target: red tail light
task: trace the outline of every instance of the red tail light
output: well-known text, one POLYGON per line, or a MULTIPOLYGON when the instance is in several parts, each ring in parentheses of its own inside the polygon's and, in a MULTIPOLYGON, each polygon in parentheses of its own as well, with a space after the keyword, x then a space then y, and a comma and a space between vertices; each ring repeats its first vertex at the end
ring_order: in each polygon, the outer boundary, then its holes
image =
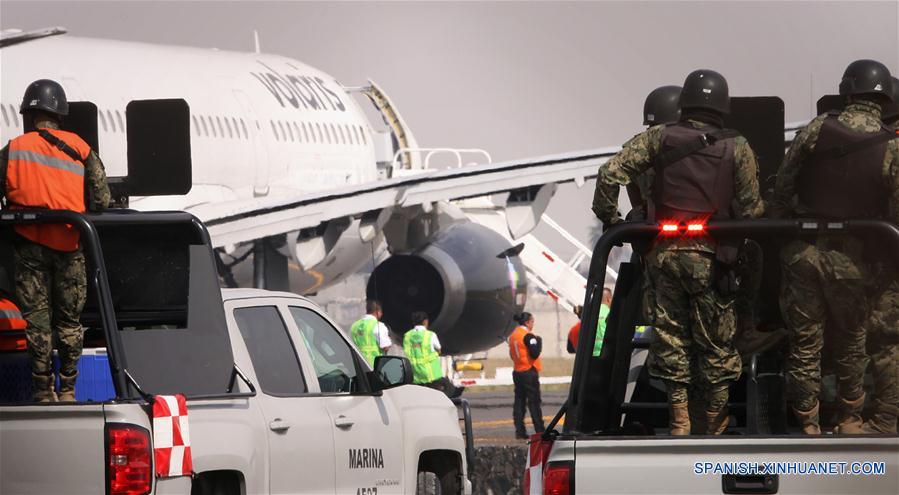
POLYGON ((125 424, 109 424, 106 429, 107 451, 106 461, 107 469, 108 495, 145 495, 150 493, 153 479, 151 455, 152 456, 149 432, 144 428, 135 425, 125 424))
POLYGON ((688 233, 696 233, 703 232, 705 227, 703 223, 691 223, 687 225, 687 229, 688 233))
POLYGON ((547 465, 544 471, 543 484, 543 495, 574 495, 574 465, 572 461, 563 461, 561 462, 552 462, 547 465))
POLYGON ((676 223, 663 223, 661 226, 661 232, 664 234, 676 234, 679 230, 679 225, 676 223))

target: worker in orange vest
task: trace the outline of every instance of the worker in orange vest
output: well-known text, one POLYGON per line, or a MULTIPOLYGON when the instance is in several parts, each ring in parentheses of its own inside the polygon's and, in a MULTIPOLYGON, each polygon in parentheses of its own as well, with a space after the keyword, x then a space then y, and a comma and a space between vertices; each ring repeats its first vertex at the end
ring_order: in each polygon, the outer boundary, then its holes
MULTIPOLYGON (((53 332, 57 332, 60 363, 59 401, 73 401, 78 362, 82 353, 83 335, 80 318, 87 294, 85 259, 79 241, 80 232, 69 224, 15 225, 14 252, 15 286, 16 298, 28 323, 26 335, 33 376, 32 391, 35 402, 52 402, 58 400, 53 388, 54 379, 51 358, 53 346, 53 332)), ((108 206, 110 195, 102 162, 88 144, 77 135, 60 129, 60 123, 68 113, 68 103, 62 86, 54 81, 43 79, 31 83, 27 88, 20 108, 26 133, 13 139, 0 152, 0 194, 9 210, 34 209, 68 210, 84 214, 85 210, 100 211, 108 206)))
POLYGON ((529 410, 536 433, 542 433, 544 429, 541 404, 539 373, 542 369, 542 363, 539 356, 542 349, 542 340, 532 333, 534 325, 534 318, 529 312, 524 312, 514 318, 518 325, 508 339, 509 351, 514 366, 513 373, 514 394, 513 417, 516 438, 523 439, 528 439, 524 422, 524 416, 526 405, 529 410))
POLYGON ((23 317, 19 308, 12 300, 11 295, 11 289, 8 283, 5 270, 0 266, 0 351, 19 351, 27 349, 24 334, 27 324, 23 317))

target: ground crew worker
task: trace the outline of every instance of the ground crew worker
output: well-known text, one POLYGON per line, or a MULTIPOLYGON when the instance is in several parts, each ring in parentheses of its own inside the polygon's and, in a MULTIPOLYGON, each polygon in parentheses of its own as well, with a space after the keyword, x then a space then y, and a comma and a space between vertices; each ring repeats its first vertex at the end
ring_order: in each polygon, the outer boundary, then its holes
MULTIPOLYGON (((873 381, 872 405, 873 414, 862 426, 863 434, 879 433, 896 434, 899 415, 899 277, 896 273, 897 268, 893 259, 891 267, 893 274, 886 288, 875 301, 869 316, 865 323, 867 352, 871 362, 873 381)), ((899 135, 899 78, 892 77, 893 102, 883 107, 883 122, 899 135)), ((891 206, 892 215, 887 216, 895 223, 899 215, 899 200, 894 194, 891 206)))
POLYGON ((383 316, 383 311, 380 302, 376 300, 366 300, 366 315, 352 324, 350 333, 353 340, 367 362, 373 367, 375 358, 386 354, 392 344, 387 326, 380 321, 383 316))
MULTIPOLYGON (((54 381, 51 359, 54 330, 57 334, 60 362, 60 401, 73 401, 78 362, 82 353, 83 333, 79 318, 86 299, 86 282, 85 261, 79 241, 80 233, 75 227, 65 224, 40 224, 15 226, 14 257, 16 298, 28 323, 26 333, 33 374, 33 398, 40 402, 51 402, 57 400, 52 385, 54 381)), ((68 105, 63 88, 52 80, 37 80, 27 87, 20 109, 26 133, 12 140, 0 153, 0 197, 5 197, 6 207, 11 210, 35 208, 69 210, 82 213, 89 209, 97 212, 107 207, 110 199, 104 168, 97 154, 76 134, 60 130, 61 119, 68 114, 68 105)))
MULTIPOLYGON (((757 160, 747 141, 736 132, 722 129, 724 115, 730 111, 727 81, 718 72, 698 69, 687 76, 680 97, 681 116, 678 124, 653 126, 627 143, 619 153, 600 168, 592 210, 607 227, 622 221, 617 210, 618 190, 651 168, 656 171, 647 219, 658 222, 701 223, 710 218, 754 218, 763 215, 764 205, 759 195, 757 160)), ((704 235, 661 235, 644 258, 652 296, 647 308, 657 336, 651 345, 650 374, 665 382, 669 405, 671 435, 687 435, 691 429, 688 411, 688 388, 691 382, 691 360, 695 355, 697 369, 708 383, 706 416, 709 434, 720 434, 727 427, 728 413, 726 409, 729 384, 740 376, 741 360, 733 345, 735 329, 732 278, 728 276, 736 250, 704 235)))
POLYGON ((514 389, 513 420, 516 438, 521 439, 528 439, 527 432, 524 422, 524 415, 526 407, 529 411, 535 431, 539 434, 544 432, 539 379, 539 373, 542 369, 542 362, 539 356, 539 339, 532 333, 535 321, 533 316, 525 311, 513 319, 519 324, 508 338, 510 356, 513 362, 513 379, 514 389))
POLYGON ((0 351, 22 351, 26 349, 25 331, 27 324, 19 308, 12 300, 12 289, 9 285, 5 270, 0 266, 0 351))
MULTIPOLYGON (((606 327, 606 321, 610 311, 612 299, 612 293, 611 289, 606 287, 603 291, 596 334, 592 356, 597 358, 601 353, 602 346, 606 327)), ((576 353, 580 330, 580 320, 569 330, 567 347, 569 353, 576 353)), ((575 306, 575 313, 580 319, 582 314, 582 306, 575 306)))
POLYGON ((460 397, 465 387, 457 387, 445 376, 440 359, 441 346, 437 334, 427 328, 429 324, 427 313, 419 311, 410 315, 415 328, 406 332, 403 339, 403 349, 413 367, 413 383, 443 391, 448 397, 453 398, 460 397))
MULTIPOLYGON (((839 89, 847 104, 844 110, 818 116, 796 136, 778 172, 771 214, 776 217, 820 218, 838 221, 855 218, 884 219, 897 223, 896 201, 899 197, 899 143, 893 130, 883 126, 881 107, 892 100, 890 73, 884 65, 872 60, 859 60, 850 64, 844 73, 839 89), (893 204, 892 218, 888 218, 888 202, 893 204)), ((833 338, 833 351, 838 384, 837 396, 840 406, 837 433, 862 433, 863 377, 867 362, 863 322, 871 306, 866 291, 870 275, 870 256, 866 256, 864 241, 844 236, 820 236, 815 239, 796 240, 785 246, 780 256, 783 276, 780 299, 781 310, 790 334, 790 349, 787 361, 787 396, 805 434, 819 434, 819 395, 821 384, 821 359, 825 322, 829 324, 828 338, 833 338)))

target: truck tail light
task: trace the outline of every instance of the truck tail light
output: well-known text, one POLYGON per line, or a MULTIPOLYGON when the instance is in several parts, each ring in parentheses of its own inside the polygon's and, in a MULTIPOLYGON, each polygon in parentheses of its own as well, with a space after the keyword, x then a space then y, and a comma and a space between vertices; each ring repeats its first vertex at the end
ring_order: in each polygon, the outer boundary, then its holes
POLYGON ((672 235, 676 234, 679 230, 679 225, 676 223, 661 223, 661 233, 664 235, 672 235))
POLYGON ((137 425, 125 424, 108 424, 106 430, 106 444, 107 494, 112 495, 145 495, 151 492, 153 478, 150 436, 148 430, 137 425))
POLYGON ((532 434, 529 440, 528 461, 524 472, 523 483, 523 494, 528 495, 532 493, 542 493, 543 471, 553 444, 553 439, 542 439, 542 434, 532 434))
POLYGON ((687 232, 697 234, 695 233, 700 233, 704 231, 705 225, 702 223, 689 223, 687 226, 687 232))
POLYGON ((549 462, 545 468, 543 476, 543 495, 574 495, 574 465, 573 461, 549 462))

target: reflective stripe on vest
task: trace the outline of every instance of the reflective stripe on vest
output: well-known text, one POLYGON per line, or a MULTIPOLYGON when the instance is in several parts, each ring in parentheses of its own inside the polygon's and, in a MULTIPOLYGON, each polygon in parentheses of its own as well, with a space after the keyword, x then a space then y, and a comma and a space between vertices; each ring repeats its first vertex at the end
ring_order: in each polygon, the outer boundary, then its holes
POLYGON ((7 299, 0 297, 0 331, 12 331, 15 332, 8 335, 0 334, 0 340, 5 341, 12 338, 16 344, 10 346, 8 342, 0 343, 0 347, 4 350, 19 350, 24 349, 24 337, 20 332, 26 329, 27 323, 17 306, 7 299), (22 340, 21 345, 18 344, 22 340))
MULTIPOLYGON (((36 132, 29 132, 10 141, 6 180, 7 190, 6 194, 10 204, 10 209, 31 208, 68 210, 80 213, 86 212, 84 183, 85 169, 83 163, 74 160, 61 150, 49 143, 36 132)), ((79 231, 69 224, 45 224, 41 225, 18 225, 14 227, 17 233, 34 242, 56 250, 69 252, 78 249, 79 231)), ((52 134, 73 148, 80 156, 87 157, 91 147, 75 134, 55 129, 46 129, 52 134)))
POLYGON ((441 366, 438 353, 432 349, 431 341, 433 332, 426 330, 417 330, 413 329, 406 332, 403 341, 403 348, 413 368, 413 382, 417 384, 423 384, 430 383, 444 376, 441 366))
POLYGON ((381 355, 381 352, 376 334, 378 320, 374 318, 364 318, 357 321, 352 325, 351 330, 352 339, 362 354, 365 360, 372 366, 376 357, 381 355))

